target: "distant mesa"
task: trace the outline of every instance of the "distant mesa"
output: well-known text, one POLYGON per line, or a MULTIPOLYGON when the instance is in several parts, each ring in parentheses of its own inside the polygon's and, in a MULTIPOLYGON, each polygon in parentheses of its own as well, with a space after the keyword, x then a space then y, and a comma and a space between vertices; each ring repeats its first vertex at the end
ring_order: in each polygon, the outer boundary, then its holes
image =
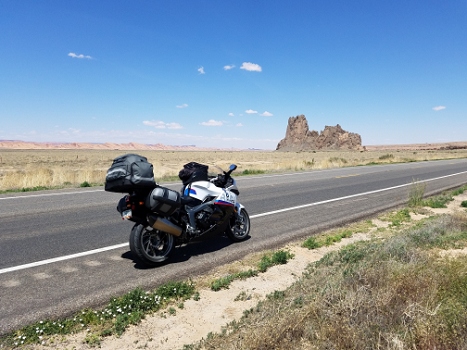
POLYGON ((198 147, 195 145, 189 145, 175 146, 160 144, 142 144, 133 142, 127 143, 76 143, 74 142, 70 143, 48 142, 28 142, 17 140, 0 140, 0 149, 12 149, 35 150, 55 150, 60 149, 65 150, 75 150, 79 149, 86 150, 111 150, 134 151, 149 151, 153 150, 160 151, 206 151, 226 150, 228 149, 214 148, 198 147))
POLYGON ((359 134, 350 132, 343 130, 339 124, 335 126, 325 126, 324 130, 319 133, 313 130, 309 131, 308 123, 304 115, 301 115, 289 118, 285 138, 278 143, 276 150, 279 151, 300 151, 323 150, 363 150, 361 138, 359 134))

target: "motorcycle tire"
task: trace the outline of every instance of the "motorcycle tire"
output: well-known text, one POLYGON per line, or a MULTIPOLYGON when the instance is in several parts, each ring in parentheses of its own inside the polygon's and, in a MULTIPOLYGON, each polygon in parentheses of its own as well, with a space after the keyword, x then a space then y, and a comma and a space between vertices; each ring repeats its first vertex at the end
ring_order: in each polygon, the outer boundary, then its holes
POLYGON ((136 255, 137 258, 146 265, 152 267, 157 266, 166 260, 167 260, 174 247, 174 240, 173 235, 141 224, 135 224, 132 229, 130 234, 129 243, 131 252, 136 255))
POLYGON ((229 226, 225 232, 228 238, 234 242, 239 242, 244 240, 249 237, 250 227, 250 219, 248 214, 245 209, 241 209, 240 215, 234 215, 231 220, 229 226))

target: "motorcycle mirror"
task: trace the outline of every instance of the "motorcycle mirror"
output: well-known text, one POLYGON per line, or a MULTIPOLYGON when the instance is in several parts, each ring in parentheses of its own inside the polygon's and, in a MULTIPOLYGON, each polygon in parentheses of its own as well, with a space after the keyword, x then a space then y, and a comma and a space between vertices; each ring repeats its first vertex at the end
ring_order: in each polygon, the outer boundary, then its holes
POLYGON ((237 169, 237 166, 235 164, 231 164, 229 168, 230 172, 232 172, 237 169))

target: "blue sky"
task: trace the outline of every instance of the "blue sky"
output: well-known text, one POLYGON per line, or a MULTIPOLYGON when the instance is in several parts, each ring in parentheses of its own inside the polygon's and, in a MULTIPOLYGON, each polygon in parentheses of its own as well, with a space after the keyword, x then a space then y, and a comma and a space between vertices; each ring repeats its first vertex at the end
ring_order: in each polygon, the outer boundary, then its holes
POLYGON ((311 130, 322 131, 326 125, 340 124, 344 130, 361 134, 364 145, 467 141, 467 1, 354 0, 287 0, 230 1, 214 0, 93 1, 85 0, 0 0, 0 140, 17 140, 42 142, 157 143, 206 147, 274 149, 284 136, 289 117, 304 114, 311 130))

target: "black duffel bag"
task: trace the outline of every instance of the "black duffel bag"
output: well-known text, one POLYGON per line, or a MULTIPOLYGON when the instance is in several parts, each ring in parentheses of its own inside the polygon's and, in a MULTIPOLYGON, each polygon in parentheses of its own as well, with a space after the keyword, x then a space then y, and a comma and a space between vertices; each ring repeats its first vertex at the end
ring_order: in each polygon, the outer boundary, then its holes
POLYGON ((154 178, 153 165, 147 161, 147 158, 136 154, 128 154, 115 158, 111 166, 107 172, 105 184, 105 191, 123 193, 130 193, 134 191, 146 190, 150 190, 156 187, 157 185, 154 178))
POLYGON ((208 166, 194 162, 191 162, 184 165, 182 170, 180 170, 179 174, 179 178, 181 179, 184 186, 188 185, 190 183, 197 181, 208 181, 208 166))

